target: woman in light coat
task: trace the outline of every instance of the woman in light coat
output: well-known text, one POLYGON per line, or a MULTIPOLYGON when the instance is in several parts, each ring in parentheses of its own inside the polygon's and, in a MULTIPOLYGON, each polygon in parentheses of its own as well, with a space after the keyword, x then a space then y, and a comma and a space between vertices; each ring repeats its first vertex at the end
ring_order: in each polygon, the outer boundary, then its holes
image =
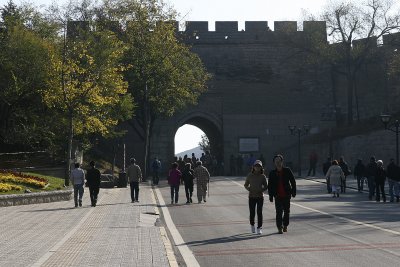
POLYGON ((339 197, 339 193, 342 180, 344 179, 344 175, 343 171, 339 165, 337 160, 332 161, 332 165, 328 170, 326 175, 325 178, 330 181, 330 184, 332 188, 333 197, 339 197))

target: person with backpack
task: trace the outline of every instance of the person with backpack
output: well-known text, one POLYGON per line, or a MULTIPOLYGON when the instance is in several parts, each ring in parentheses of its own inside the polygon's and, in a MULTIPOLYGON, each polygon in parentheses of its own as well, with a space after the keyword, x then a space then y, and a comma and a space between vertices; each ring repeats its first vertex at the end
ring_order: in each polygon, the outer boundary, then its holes
POLYGON ((185 192, 187 200, 186 204, 188 204, 192 203, 193 187, 194 176, 194 172, 192 168, 191 167, 191 163, 186 163, 185 168, 182 173, 182 179, 184 183, 185 187, 185 192))
POLYGON ((342 179, 341 189, 341 193, 346 193, 346 180, 347 176, 351 174, 351 172, 349 168, 347 163, 344 160, 344 156, 340 157, 338 163, 340 167, 341 167, 344 174, 344 179, 342 179))
POLYGON ((153 185, 158 185, 159 181, 159 173, 161 169, 161 163, 160 161, 156 156, 153 161, 151 166, 152 168, 153 177, 152 181, 153 185))

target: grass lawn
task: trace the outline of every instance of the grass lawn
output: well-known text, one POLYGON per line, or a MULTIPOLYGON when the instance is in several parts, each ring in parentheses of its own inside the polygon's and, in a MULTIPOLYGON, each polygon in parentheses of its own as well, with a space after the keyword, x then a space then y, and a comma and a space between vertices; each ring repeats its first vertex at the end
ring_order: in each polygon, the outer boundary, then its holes
POLYGON ((26 185, 14 184, 20 186, 24 189, 22 191, 13 190, 5 192, 0 192, 0 195, 19 194, 24 194, 24 190, 28 189, 32 192, 46 192, 51 191, 62 190, 67 189, 63 186, 64 184, 64 179, 59 178, 55 177, 42 175, 34 173, 27 173, 25 172, 21 174, 25 174, 30 175, 46 179, 48 181, 48 185, 44 188, 40 189, 26 185))

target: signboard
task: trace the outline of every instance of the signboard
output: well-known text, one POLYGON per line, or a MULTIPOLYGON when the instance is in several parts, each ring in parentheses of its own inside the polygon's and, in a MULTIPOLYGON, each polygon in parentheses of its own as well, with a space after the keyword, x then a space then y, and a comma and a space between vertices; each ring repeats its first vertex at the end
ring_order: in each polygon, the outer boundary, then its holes
POLYGON ((259 150, 259 138, 239 138, 239 152, 258 152, 259 150))

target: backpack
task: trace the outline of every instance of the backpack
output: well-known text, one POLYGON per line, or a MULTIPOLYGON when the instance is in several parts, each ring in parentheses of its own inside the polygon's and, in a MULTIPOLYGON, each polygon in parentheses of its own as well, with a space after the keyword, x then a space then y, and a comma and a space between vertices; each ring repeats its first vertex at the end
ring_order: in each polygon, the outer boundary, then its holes
POLYGON ((160 162, 158 160, 154 160, 156 161, 153 161, 152 166, 153 169, 159 169, 160 167, 160 162))

